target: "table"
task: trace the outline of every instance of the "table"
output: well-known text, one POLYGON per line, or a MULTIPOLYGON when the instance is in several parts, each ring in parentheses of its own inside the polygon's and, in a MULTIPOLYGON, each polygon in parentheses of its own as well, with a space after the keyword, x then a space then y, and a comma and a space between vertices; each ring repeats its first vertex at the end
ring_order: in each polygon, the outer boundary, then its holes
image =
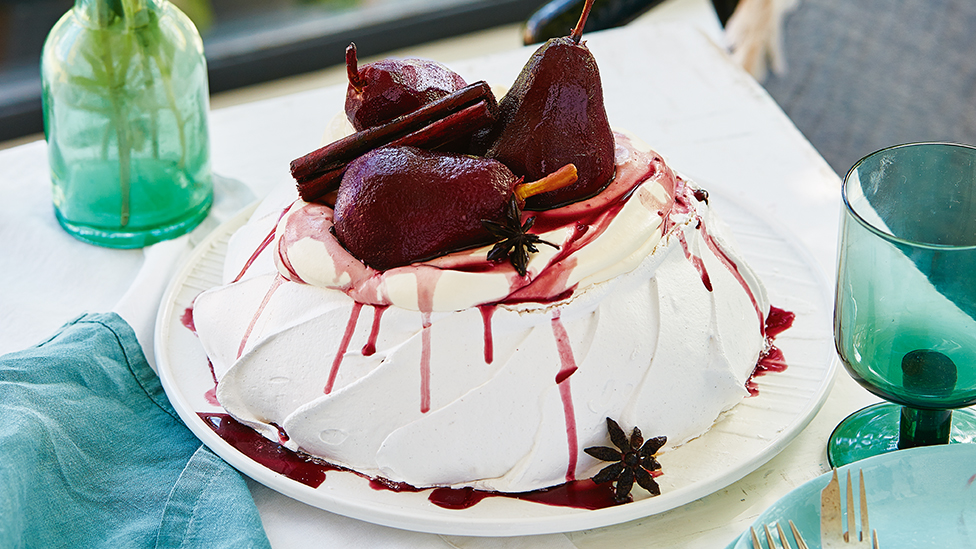
MULTIPOLYGON (((796 235, 832 280, 840 206, 838 177, 757 83, 729 61, 722 49, 693 25, 642 23, 585 37, 601 68, 609 119, 642 137, 661 153, 672 166, 690 178, 763 212, 796 235)), ((808 426, 783 452, 739 481, 707 497, 671 511, 613 527, 533 538, 487 539, 436 536, 376 527, 314 509, 253 483, 251 489, 274 547, 304 547, 311 538, 324 545, 384 547, 648 547, 711 548, 725 547, 770 504, 795 487, 827 470, 824 446, 831 429, 848 413, 877 400, 840 372, 823 408, 808 426)), ((0 152, 0 271, 4 290, 0 295, 0 354, 33 344, 81 312, 110 310, 134 281, 144 262, 159 261, 157 252, 106 250, 75 241, 59 228, 51 212, 45 143, 38 141, 0 152)), ((309 90, 212 111, 211 122, 213 171, 217 176, 217 201, 210 226, 276 186, 290 182, 288 162, 316 147, 327 121, 342 107, 343 85, 309 90)), ((514 49, 450 65, 470 81, 482 79, 504 85, 513 81, 532 49, 514 49)), ((175 268, 175 259, 205 232, 206 228, 169 247, 156 278, 164 277, 175 268)), ((152 315, 147 313, 135 328, 145 349, 151 349, 152 315)), ((138 296, 147 303, 157 304, 163 288, 138 296)))

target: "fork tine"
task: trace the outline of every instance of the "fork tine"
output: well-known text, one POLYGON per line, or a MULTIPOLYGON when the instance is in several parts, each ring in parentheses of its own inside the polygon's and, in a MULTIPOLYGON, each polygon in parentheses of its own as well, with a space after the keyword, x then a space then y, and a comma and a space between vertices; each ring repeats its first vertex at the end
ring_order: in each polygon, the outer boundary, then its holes
POLYGON ((863 470, 859 470, 860 505, 861 523, 860 539, 866 542, 870 533, 868 510, 866 498, 866 492, 865 488, 863 470))
MULTIPOLYGON (((872 535, 877 535, 870 528, 867 505, 867 497, 863 471, 859 471, 858 509, 855 508, 854 487, 850 468, 847 472, 847 483, 845 491, 846 509, 842 509, 842 498, 836 469, 834 468, 831 479, 821 493, 821 515, 820 519, 821 546, 827 549, 836 549, 849 546, 865 549, 872 547, 872 535), (860 515, 860 530, 857 526, 857 515, 860 515), (846 531, 843 516, 846 510, 846 531)), ((877 544, 875 540, 873 549, 877 549, 877 544)))
POLYGON ((782 545, 783 549, 790 549, 790 545, 783 529, 779 522, 777 522, 776 525, 780 541, 782 545))
MULTIPOLYGON (((768 524, 763 525, 766 541, 766 546, 769 549, 777 549, 780 547, 783 549, 791 549, 792 545, 789 541, 789 539, 781 524, 777 520, 775 527, 778 535, 779 543, 776 542, 770 529, 768 524)), ((792 520, 789 520, 788 523, 792 532, 797 549, 809 549, 805 541, 792 520)), ((765 549, 757 532, 755 527, 750 527, 750 532, 753 549, 765 549)))
POLYGON ((872 532, 873 543, 872 544, 872 549, 880 549, 878 540, 877 529, 872 532))
POLYGON ((853 489, 853 485, 851 481, 851 474, 849 469, 847 472, 846 496, 847 522, 847 529, 844 535, 844 539, 849 543, 858 542, 855 519, 853 489))
POLYGON ((763 549, 754 526, 750 528, 753 547, 753 549, 763 549))
MULTIPOLYGON (((797 544, 797 549, 809 549, 805 541, 798 530, 798 529, 791 519, 789 523, 792 533, 797 544)), ((878 549, 876 546, 874 549, 878 549)))
POLYGON ((839 543, 844 543, 843 533, 843 524, 841 508, 841 495, 836 467, 832 472, 831 479, 821 493, 821 541, 822 547, 829 548, 837 547, 839 543))

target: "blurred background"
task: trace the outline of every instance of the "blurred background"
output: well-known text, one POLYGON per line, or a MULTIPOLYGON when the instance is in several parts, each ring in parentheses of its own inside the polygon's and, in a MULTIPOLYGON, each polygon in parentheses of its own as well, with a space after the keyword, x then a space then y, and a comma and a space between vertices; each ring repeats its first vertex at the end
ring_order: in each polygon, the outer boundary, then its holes
MULTIPOLYGON (((782 70, 758 76, 760 82, 841 177, 860 157, 883 147, 914 141, 950 141, 976 145, 976 0, 740 0, 752 3, 790 4, 781 23, 782 70)), ((354 39, 362 59, 409 47, 412 55, 423 56, 414 46, 446 38, 477 34, 513 47, 522 42, 523 23, 548 0, 173 0, 195 23, 203 35, 213 94, 331 67, 336 78, 342 78, 343 49, 354 39)), ((0 142, 41 133, 39 57, 43 42, 52 25, 73 5, 72 0, 0 0, 0 142)), ((589 23, 625 22, 647 9, 662 10, 673 4, 700 3, 717 14, 717 27, 725 21, 739 0, 665 0, 610 0, 599 0, 589 23)), ((562 6, 577 17, 582 0, 553 0, 549 6, 562 6)), ((471 47, 458 54, 470 57, 482 54, 474 40, 471 47)))
MULTIPOLYGON (((283 77, 307 72, 343 62, 345 47, 354 39, 362 58, 399 48, 522 21, 544 4, 546 0, 173 0, 175 4, 193 20, 203 37, 210 75, 210 93, 217 93, 283 77)), ((45 38, 58 19, 74 5, 73 0, 0 0, 0 141, 43 131, 40 107, 39 57, 45 38)))
POLYGON ((795 124, 840 176, 844 176, 855 162, 873 151, 898 144, 923 141, 945 141, 976 145, 976 0, 801 0, 794 11, 785 17, 783 32, 785 71, 768 76, 762 83, 795 124))

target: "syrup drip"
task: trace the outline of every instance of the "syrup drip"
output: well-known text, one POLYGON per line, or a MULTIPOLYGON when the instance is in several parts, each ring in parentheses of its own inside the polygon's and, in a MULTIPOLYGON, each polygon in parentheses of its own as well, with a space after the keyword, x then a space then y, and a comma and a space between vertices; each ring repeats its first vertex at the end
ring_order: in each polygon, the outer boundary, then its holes
POLYGON ((755 369, 746 383, 746 387, 751 397, 758 396, 759 392, 758 384, 754 379, 770 372, 782 372, 786 370, 788 366, 783 353, 778 347, 772 346, 768 351, 761 356, 755 369))
POLYGON ((742 276, 737 266, 728 255, 718 244, 707 231, 705 224, 701 222, 700 229, 703 237, 707 245, 715 255, 727 268, 743 288, 749 297, 758 316, 761 333, 765 337, 765 318, 756 298, 748 284, 742 276))
POLYGON ((196 336, 196 331, 194 322, 193 317, 193 306, 192 304, 186 308, 180 318, 181 324, 188 329, 196 336))
MULTIPOLYGON (((576 244, 587 236, 587 242, 593 239, 605 230, 605 227, 600 227, 599 233, 590 233, 591 226, 582 222, 576 222, 573 226, 572 231, 560 247, 560 249, 554 257, 549 261, 549 265, 555 265, 564 260, 577 250, 583 246, 576 244)), ((617 214, 614 210, 613 214, 617 214)))
POLYGON ((533 280, 528 284, 512 292, 499 302, 509 304, 513 304, 529 302, 534 303, 555 303, 571 297, 575 291, 576 285, 569 285, 568 280, 578 261, 576 257, 569 257, 560 262, 558 266, 551 259, 548 266, 533 280))
MULTIPOLYGON (((244 276, 246 272, 252 265, 257 258, 267 247, 274 239, 276 233, 277 223, 276 223, 268 234, 263 240, 245 263, 238 275, 233 280, 233 282, 238 282, 244 276)), ((278 220, 279 222, 290 209, 294 203, 292 203, 283 209, 279 216, 278 220)))
POLYGON ((795 319, 795 313, 772 306, 771 305, 765 324, 767 337, 774 338, 784 331, 792 326, 795 319))
POLYGON ((242 355, 243 351, 257 321, 273 295, 278 288, 285 280, 280 274, 276 274, 273 282, 251 320, 243 336, 238 349, 236 358, 238 358, 242 355))
POLYGON ((361 352, 365 356, 370 356, 376 353, 376 344, 380 328, 380 322, 384 312, 388 309, 389 305, 376 305, 374 308, 374 315, 370 333, 367 342, 363 347, 361 352))
POLYGON ((425 489, 415 487, 407 483, 399 481, 394 481, 380 477, 375 478, 369 478, 369 484, 371 488, 378 491, 381 490, 385 490, 399 493, 400 492, 420 492, 425 489))
POLYGON ((216 386, 209 389, 204 393, 204 397, 208 404, 215 406, 220 406, 219 402, 216 397, 216 386))
POLYGON ((685 235, 683 231, 678 231, 678 237, 686 258, 689 260, 698 272, 707 291, 712 292, 713 290, 710 279, 702 258, 692 254, 689 248, 685 235))
POLYGON ((420 380, 421 400, 420 409, 421 413, 427 413, 430 409, 430 367, 431 345, 431 312, 422 312, 422 330, 421 339, 422 343, 420 373, 420 380))
POLYGON ((486 364, 491 364, 493 360, 493 348, 492 317, 497 307, 495 304, 483 304, 478 307, 482 316, 484 328, 484 360, 486 364))
POLYGON ((569 457, 566 478, 567 482, 574 481, 578 454, 578 445, 575 416, 570 383, 570 378, 578 369, 572 349, 570 345, 567 332, 561 320, 560 310, 556 309, 553 314, 551 324, 561 362, 561 368, 555 378, 563 405, 567 435, 567 442, 569 457))
POLYGON ((284 241, 279 239, 278 250, 278 256, 279 264, 287 271, 289 280, 300 283, 307 284, 305 282, 293 266, 285 249, 284 241))
POLYGON ((773 346, 769 350, 759 361, 757 365, 757 375, 761 375, 767 372, 784 372, 787 368, 787 364, 783 352, 777 347, 773 346))
POLYGON ((246 262, 238 274, 233 280, 232 282, 236 282, 240 281, 247 271, 252 265, 257 258, 267 247, 273 241, 276 230, 276 226, 271 229, 269 233, 262 241, 246 262))
MULTIPOLYGON (((755 378, 769 372, 781 372, 786 370, 787 366, 783 352, 773 344, 775 337, 791 326, 795 317, 794 313, 771 306, 768 315, 765 319, 754 294, 735 263, 707 231, 704 223, 699 216, 698 221, 702 236, 710 250, 726 267, 746 292, 760 320, 760 332, 767 341, 767 350, 762 353, 753 372, 745 384, 750 396, 757 396, 759 392, 755 378)), ((710 279, 702 259, 691 254, 684 233, 679 231, 678 236, 686 257, 690 260, 701 276, 707 290, 712 291, 710 279)), ((683 193, 678 192, 676 197, 675 211, 687 213, 692 210, 685 199, 683 193)), ((698 201, 707 201, 707 195, 704 191, 696 190, 694 196, 698 201)), ((665 223, 665 231, 670 230, 674 223, 665 223)))
POLYGON ((754 378, 764 375, 769 372, 781 372, 786 370, 788 366, 782 351, 773 344, 775 337, 792 326, 796 314, 770 305, 770 310, 765 322, 765 331, 768 344, 768 350, 760 356, 758 363, 746 384, 746 388, 751 396, 757 396, 759 392, 758 385, 754 378))
POLYGON ((207 361, 209 370, 213 379, 214 387, 210 389, 205 392, 204 396, 208 404, 215 406, 220 406, 219 402, 216 397, 216 392, 218 381, 212 362, 208 357, 207 361))
MULTIPOLYGON (((770 306, 768 315, 765 319, 753 292, 741 274, 736 264, 707 231, 704 223, 699 216, 698 221, 702 236, 710 250, 726 267, 746 292, 760 320, 760 330, 767 342, 767 350, 762 353, 753 372, 745 384, 750 396, 756 396, 760 393, 755 378, 769 372, 781 372, 786 370, 787 366, 783 352, 773 345, 774 337, 791 327, 795 317, 794 313, 770 306)), ((684 233, 678 230, 678 237, 686 257, 698 271, 707 290, 712 291, 710 279, 702 259, 691 254, 684 233)), ((676 211, 688 213, 690 206, 685 200, 682 193, 678 193, 675 204, 676 211)), ((700 201, 707 201, 707 194, 696 190, 694 197, 700 201)), ((664 223, 666 232, 674 223, 664 223)))
MULTIPOLYGON (((220 406, 219 402, 216 397, 216 393, 217 379, 212 362, 208 356, 207 361, 208 367, 214 382, 214 387, 207 390, 204 394, 204 398, 207 403, 213 406, 220 406)), ((180 318, 181 324, 196 336, 197 334, 193 317, 194 309, 193 301, 190 306, 186 307, 180 318)))
POLYGON ((324 391, 325 394, 330 394, 332 390, 342 361, 354 333, 363 304, 359 302, 354 302, 342 339, 334 357, 327 382, 324 391))
POLYGON ((431 317, 433 309, 433 296, 437 280, 442 272, 438 268, 428 274, 429 279, 421 283, 418 279, 418 306, 420 310, 422 323, 421 343, 420 384, 421 398, 420 409, 421 413, 427 413, 430 409, 431 396, 430 389, 431 330, 431 317))
POLYGON ((290 438, 284 428, 273 422, 269 422, 270 425, 276 428, 278 437, 279 444, 284 444, 288 442, 290 438))

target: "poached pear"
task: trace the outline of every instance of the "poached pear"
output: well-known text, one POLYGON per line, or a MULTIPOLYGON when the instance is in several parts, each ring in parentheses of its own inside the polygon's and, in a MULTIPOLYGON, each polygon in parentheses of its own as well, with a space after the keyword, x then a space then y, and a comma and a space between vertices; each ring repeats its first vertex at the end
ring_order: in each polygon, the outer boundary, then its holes
MULTIPOLYGON (((546 192, 550 189, 576 182, 576 167, 566 166, 537 181, 525 183, 498 160, 454 153, 428 151, 408 146, 388 146, 372 150, 349 164, 339 186, 334 211, 334 235, 344 247, 365 264, 377 270, 386 270, 496 241, 497 231, 507 217, 515 217, 515 224, 521 224, 520 213, 521 204, 534 193, 546 192)), ((541 242, 533 235, 515 235, 511 246, 487 259, 494 261, 514 250, 523 260, 512 262, 520 274, 524 275, 524 247, 535 252, 531 244, 541 242)), ((532 227, 530 219, 525 226, 525 231, 532 227)))
POLYGON ((487 156, 501 161, 516 174, 530 180, 537 179, 566 164, 576 164, 579 179, 573 185, 531 197, 526 201, 526 209, 540 210, 549 209, 591 197, 607 186, 614 175, 614 140, 604 107, 602 85, 596 61, 590 51, 580 41, 584 24, 593 2, 588 0, 578 23, 569 36, 551 39, 533 53, 513 85, 499 103, 498 121, 488 140, 487 156))
POLYGON ((348 81, 345 110, 348 119, 357 131, 380 125, 463 88, 467 85, 462 77, 438 62, 422 59, 385 59, 358 67, 355 44, 350 44, 346 51, 346 62, 348 81))
POLYGON ((335 205, 334 227, 336 236, 345 248, 367 265, 380 271, 428 259, 454 251, 484 244, 491 240, 491 235, 482 225, 481 220, 501 218, 518 179, 505 166, 496 160, 459 154, 430 152, 412 147, 380 147, 350 162, 340 185, 335 205))

